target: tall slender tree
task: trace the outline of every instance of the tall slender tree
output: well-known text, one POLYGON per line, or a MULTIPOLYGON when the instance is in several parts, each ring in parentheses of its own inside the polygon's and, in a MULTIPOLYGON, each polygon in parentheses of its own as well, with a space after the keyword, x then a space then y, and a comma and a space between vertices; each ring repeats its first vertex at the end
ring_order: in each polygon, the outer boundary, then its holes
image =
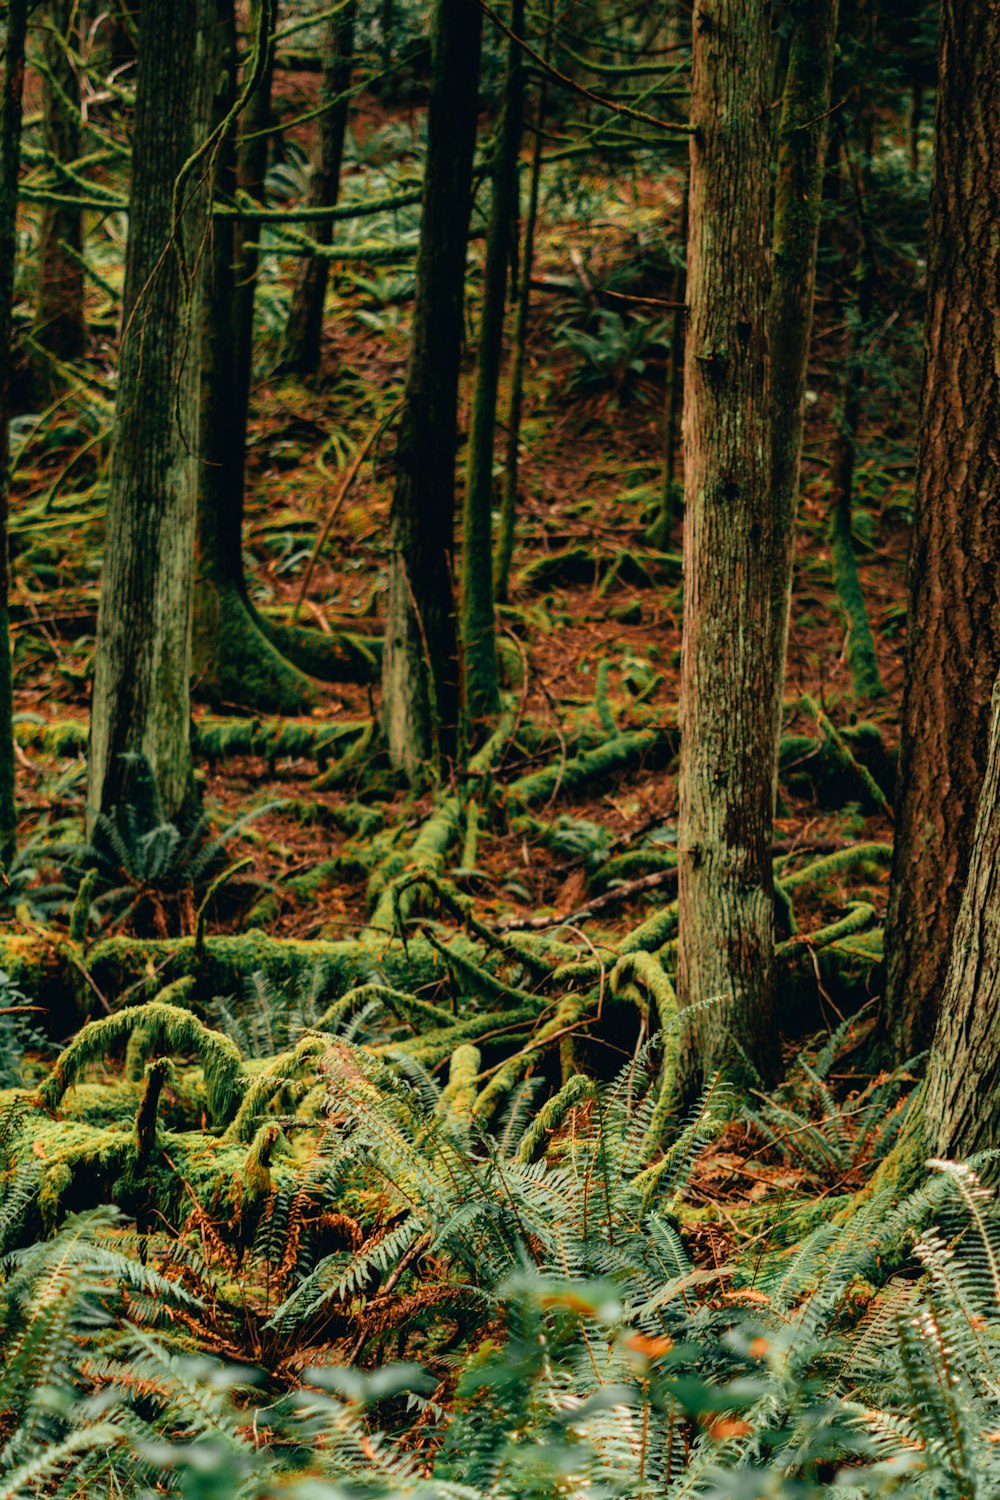
POLYGON ((1000 12, 987 0, 946 0, 941 9, 934 171, 931 202, 925 361, 908 585, 907 637, 895 846, 886 935, 885 1026, 900 1059, 929 1045, 941 1005, 954 1003, 953 978, 945 985, 953 933, 974 843, 989 838, 988 808, 981 808, 976 832, 976 806, 988 756, 991 687, 1000 659, 1000 601, 996 587, 1000 549, 1000 366, 997 362, 1000 183, 1000 12))
POLYGON ((694 9, 688 271, 689 324, 685 360, 685 586, 681 713, 679 864, 679 999, 687 1006, 712 998, 719 1003, 690 1017, 681 1054, 687 1087, 718 1065, 737 1073, 742 1050, 762 1076, 773 1076, 777 1063, 773 984, 772 781, 777 736, 773 572, 780 537, 771 495, 770 381, 767 331, 770 219, 770 34, 765 0, 699 0, 694 9))
POLYGON ((203 147, 209 132, 218 53, 216 0, 142 0, 122 334, 111 463, 105 551, 100 593, 88 771, 87 818, 128 797, 136 755, 145 759, 157 782, 166 816, 176 816, 191 797, 190 718, 191 629, 197 452, 198 341, 195 335, 200 269, 207 251, 209 194, 203 147))
MULTIPOLYGON (((494 569, 494 595, 498 603, 507 603, 510 571, 513 553, 519 481, 521 432, 525 371, 542 169, 543 134, 548 98, 548 75, 540 81, 534 123, 534 131, 527 200, 520 250, 517 301, 514 319, 510 365, 506 442, 501 508, 494 569)), ((548 57, 551 33, 551 7, 544 56, 548 57)))
MULTIPOLYGON (((248 8, 250 57, 245 82, 245 96, 239 116, 240 131, 236 159, 236 181, 241 194, 263 204, 269 150, 276 27, 279 13, 278 0, 253 0, 248 8)), ((259 260, 255 247, 258 227, 246 219, 233 223, 234 282, 232 308, 233 371, 237 428, 233 434, 233 447, 242 470, 245 457, 253 367, 255 307, 259 260)))
POLYGON ((397 471, 391 510, 391 566, 382 679, 384 728, 392 761, 415 778, 424 774, 429 763, 452 760, 456 752, 460 694, 454 583, 454 524, 458 381, 463 327, 465 268, 475 143, 482 13, 476 0, 437 0, 432 39, 432 71, 420 246, 410 351, 397 451, 397 471))
POLYGON ((485 261, 475 387, 470 423, 463 513, 461 623, 466 711, 471 721, 496 714, 500 704, 495 635, 492 534, 494 446, 509 263, 518 212, 519 192, 519 163, 524 95, 524 71, 520 39, 524 25, 524 0, 513 0, 502 112, 493 147, 492 192, 485 261))
POLYGON ((0 861, 7 865, 14 853, 16 841, 15 770, 13 722, 13 682, 9 606, 10 374, 12 343, 12 308, 17 236, 16 223, 21 135, 25 47, 29 0, 8 0, 0 38, 3 48, 0 81, 0 861))
MULTIPOLYGON (((35 361, 40 389, 47 393, 53 385, 48 354, 61 361, 77 360, 85 349, 82 210, 76 204, 49 200, 43 204, 39 234, 38 288, 32 336, 41 353, 35 361)), ((76 0, 48 0, 42 33, 43 126, 45 147, 54 164, 70 165, 80 157, 82 130, 78 74, 69 55, 76 38, 80 10, 76 0)), ((72 190, 58 196, 73 198, 72 190)))
POLYGON ((778 131, 772 241, 772 276, 769 315, 771 367, 771 485, 776 517, 775 574, 773 584, 776 647, 775 690, 783 692, 798 499, 805 394, 813 310, 824 162, 826 158, 839 0, 796 0, 791 17, 792 25, 778 131))
MULTIPOLYGON (((334 207, 338 201, 349 108, 349 92, 353 63, 356 0, 337 8, 328 18, 323 45, 323 76, 320 97, 321 114, 317 126, 317 139, 306 198, 307 207, 334 207)), ((282 369, 299 374, 314 374, 320 364, 324 308, 330 263, 324 256, 311 256, 300 260, 293 288, 282 354, 282 369)), ((332 221, 322 219, 313 227, 317 244, 326 245, 332 243, 332 221)))

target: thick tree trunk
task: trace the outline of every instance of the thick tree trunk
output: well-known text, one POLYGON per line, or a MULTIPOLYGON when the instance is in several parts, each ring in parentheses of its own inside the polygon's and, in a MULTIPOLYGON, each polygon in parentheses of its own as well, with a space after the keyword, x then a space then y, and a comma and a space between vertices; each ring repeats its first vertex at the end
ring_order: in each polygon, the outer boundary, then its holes
POLYGON ((769 314, 772 402, 771 447, 773 501, 777 514, 774 595, 776 644, 775 686, 779 695, 783 688, 792 582, 805 396, 813 307, 823 174, 827 145, 831 91, 839 0, 795 0, 779 127, 772 235, 772 279, 769 314))
POLYGON ((15 755, 13 727, 13 691, 9 609, 10 370, 12 343, 12 304, 17 237, 16 222, 21 133, 25 46, 29 0, 9 0, 0 37, 3 49, 2 74, 0 81, 0 863, 7 865, 16 850, 15 755))
POLYGON ((383 671, 383 718, 391 759, 416 779, 432 764, 451 761, 456 753, 459 700, 459 672, 453 578, 455 461, 458 383, 463 326, 464 282, 476 125, 482 13, 476 0, 437 0, 421 235, 417 266, 417 287, 391 515, 391 565, 383 671))
POLYGON ((713 1068, 741 1073, 741 1050, 765 1079, 778 1068, 773 991, 772 781, 778 731, 772 578, 780 541, 771 501, 767 305, 769 221, 769 89, 771 74, 767 5, 761 0, 721 0, 695 6, 688 273, 689 322, 685 366, 685 592, 681 714, 680 817, 678 839, 680 923, 679 994, 684 1005, 715 999, 718 1003, 690 1018, 682 1050, 683 1078, 689 1091, 713 1068))
MULTIPOLYGON (((42 210, 39 239, 38 291, 32 337, 41 348, 60 362, 80 359, 85 347, 84 296, 82 258, 82 210, 62 205, 45 204, 42 210)), ((74 43, 76 0, 48 0, 43 36, 43 106, 45 147, 56 162, 70 164, 79 158, 81 146, 80 85, 66 48, 74 43)), ((38 383, 44 396, 50 392, 53 384, 50 362, 42 355, 38 360, 38 383)))
POLYGON ((934 179, 931 206, 925 363, 909 582, 906 666, 894 861, 886 936, 886 1026, 901 1060, 925 1047, 932 1036, 944 985, 953 931, 972 850, 977 800, 986 762, 992 681, 1000 661, 1000 603, 997 592, 1000 525, 1000 370, 996 358, 998 260, 997 229, 1000 207, 1000 11, 987 0, 945 0, 941 15, 934 179))
MULTIPOLYGON (((353 62, 356 0, 329 17, 324 44, 324 69, 320 100, 325 112, 319 118, 315 159, 312 165, 306 201, 308 207, 334 207, 338 201, 349 105, 346 94, 350 86, 353 62)), ((298 265, 282 354, 282 369, 292 373, 311 374, 319 370, 325 299, 330 262, 322 256, 303 259, 298 265)), ((311 227, 317 243, 328 246, 332 240, 333 222, 322 219, 311 227)))
POLYGON ((166 817, 175 817, 191 796, 190 712, 191 619, 197 458, 198 268, 209 236, 207 186, 189 160, 208 135, 216 61, 216 0, 143 0, 133 140, 133 168, 123 302, 123 336, 119 368, 104 558, 99 606, 87 797, 88 818, 129 796, 130 757, 143 756, 156 779, 166 817))
POLYGON ((956 919, 950 961, 941 993, 941 1007, 930 1059, 923 1102, 924 1148, 927 1154, 962 1159, 980 1150, 1000 1146, 1000 677, 993 691, 993 710, 986 768, 972 842, 966 887, 956 919))
POLYGON ((485 260, 475 390, 470 423, 463 518, 461 624, 466 714, 471 722, 496 715, 500 705, 494 614, 492 532, 494 444, 509 261, 518 212, 519 166, 524 88, 522 53, 517 40, 524 28, 524 0, 513 0, 504 103, 494 151, 492 196, 485 260))

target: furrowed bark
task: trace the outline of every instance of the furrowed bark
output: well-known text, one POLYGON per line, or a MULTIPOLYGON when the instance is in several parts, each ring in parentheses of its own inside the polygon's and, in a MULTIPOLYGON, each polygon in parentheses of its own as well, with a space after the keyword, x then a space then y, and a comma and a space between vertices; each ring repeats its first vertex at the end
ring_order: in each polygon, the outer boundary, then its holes
POLYGON ((923 1049, 932 1038, 949 961, 952 935, 972 851, 977 801, 987 759, 992 679, 1000 662, 1000 611, 995 580, 1000 544, 1000 373, 996 360, 997 276, 996 227, 1000 213, 1000 17, 993 5, 948 0, 942 8, 934 179, 932 188, 925 358, 915 499, 908 582, 908 617, 895 851, 887 924, 885 1026, 900 1059, 923 1049))
POLYGON ((392 762, 417 779, 433 764, 452 761, 456 753, 459 710, 459 676, 456 619, 453 593, 455 460, 459 364, 463 329, 464 279, 476 127, 481 16, 477 0, 438 0, 433 37, 433 63, 417 287, 391 513, 391 565, 383 666, 383 721, 392 762))
POLYGON ((685 590, 681 712, 680 813, 678 840, 680 924, 679 995, 683 1006, 714 998, 718 1004, 689 1018, 680 1066, 686 1092, 694 1091, 704 1075, 719 1067, 735 1075, 745 1071, 740 1049, 766 1080, 777 1068, 773 973, 774 898, 770 851, 773 770, 778 731, 772 579, 779 544, 777 515, 771 504, 767 308, 769 219, 769 89, 771 73, 767 6, 727 1, 695 7, 688 263, 689 322, 685 363, 685 590))
POLYGON ((1000 1144, 1000 678, 993 692, 993 712, 985 774, 970 854, 968 878, 955 924, 950 962, 942 990, 939 1016, 929 1063, 923 1102, 924 1145, 928 1154, 959 1159, 1000 1144))

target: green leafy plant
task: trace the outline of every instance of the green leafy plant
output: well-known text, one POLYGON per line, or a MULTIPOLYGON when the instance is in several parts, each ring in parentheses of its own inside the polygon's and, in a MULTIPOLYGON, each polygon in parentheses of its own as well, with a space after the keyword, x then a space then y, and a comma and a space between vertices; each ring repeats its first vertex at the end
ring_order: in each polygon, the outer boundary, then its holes
POLYGON ((555 340, 558 345, 569 349, 580 358, 570 377, 570 389, 578 391, 611 390, 621 405, 625 404, 634 396, 642 396, 640 384, 655 350, 661 345, 666 324, 651 324, 602 308, 596 315, 596 327, 588 330, 565 322, 556 331, 555 340))

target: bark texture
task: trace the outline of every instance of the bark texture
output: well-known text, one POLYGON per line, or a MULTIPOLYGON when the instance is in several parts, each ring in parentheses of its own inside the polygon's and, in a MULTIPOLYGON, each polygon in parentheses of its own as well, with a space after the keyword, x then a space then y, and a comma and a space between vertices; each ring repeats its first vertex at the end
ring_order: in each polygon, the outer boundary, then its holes
POLYGON ((681 714, 680 813, 678 840, 680 924, 679 995, 684 1005, 716 1001, 689 1019, 682 1052, 682 1075, 689 1092, 715 1067, 741 1074, 743 1053, 765 1079, 776 1071, 777 1055, 773 993, 773 883, 770 854, 773 769, 778 735, 772 576, 779 539, 771 498, 767 316, 770 209, 768 108, 771 71, 767 4, 725 0, 694 10, 688 298, 689 320, 685 359, 685 591, 681 714))
POLYGON ((12 665, 9 612, 10 364, 12 341, 12 309, 16 243, 17 192, 20 157, 25 44, 29 0, 10 0, 0 38, 4 53, 0 78, 0 862, 7 865, 14 854, 16 838, 15 771, 12 665))
POLYGON ((777 543, 773 589, 777 650, 775 682, 779 695, 783 687, 792 583, 804 407, 812 320, 824 161, 826 157, 834 55, 837 31, 838 0, 795 0, 779 127, 772 234, 772 280, 769 317, 772 400, 771 452, 773 497, 777 515, 777 543))
MULTIPOLYGON (((39 279, 32 337, 43 349, 60 361, 77 360, 85 349, 84 296, 82 261, 82 213, 78 207, 47 203, 42 208, 39 236, 39 279)), ((66 48, 74 44, 78 6, 75 0, 48 0, 43 33, 43 127, 45 148, 56 162, 71 165, 81 153, 81 122, 79 82, 66 48)), ((42 356, 37 378, 43 398, 53 387, 49 362, 42 356)))
POLYGON ((454 584, 454 522, 458 379, 463 329, 464 281, 475 139, 482 13, 476 0, 438 0, 435 17, 421 239, 417 262, 417 285, 391 513, 391 565, 383 666, 383 722, 392 762, 416 779, 424 775, 430 764, 452 761, 456 751, 460 692, 454 584))
POLYGON ((887 925, 886 1026, 901 1060, 926 1047, 933 1035, 949 960, 952 935, 971 855, 977 803, 989 742, 991 684, 1000 662, 1000 607, 996 567, 1000 552, 1000 364, 997 359, 1000 182, 1000 8, 986 0, 945 0, 941 14, 934 179, 932 188, 924 380, 909 575, 907 645, 894 862, 887 925))
POLYGON ((951 957, 942 992, 940 1014, 932 1048, 923 1103, 924 1142, 927 1153, 961 1160, 980 1150, 1000 1146, 1000 678, 993 692, 993 710, 986 768, 972 845, 967 882, 955 924, 951 957))
POLYGON ((167 818, 176 816, 191 794, 190 720, 191 615, 197 457, 197 340, 194 336, 199 265, 208 241, 208 194, 203 175, 189 169, 178 189, 179 174, 208 134, 214 81, 216 0, 143 0, 133 135, 133 166, 123 302, 123 336, 119 367, 104 560, 99 604, 88 773, 87 820, 129 795, 131 756, 142 755, 155 776, 167 818))
MULTIPOLYGON (((316 155, 312 165, 306 199, 308 208, 337 206, 349 106, 347 92, 350 88, 353 60, 356 2, 352 0, 329 18, 324 43, 324 67, 320 104, 326 107, 318 122, 316 155)), ((330 261, 317 255, 301 260, 296 276, 282 354, 282 369, 303 375, 316 372, 320 364, 323 317, 330 261)), ((330 220, 320 220, 310 227, 318 244, 325 245, 332 243, 333 226, 330 220)))

